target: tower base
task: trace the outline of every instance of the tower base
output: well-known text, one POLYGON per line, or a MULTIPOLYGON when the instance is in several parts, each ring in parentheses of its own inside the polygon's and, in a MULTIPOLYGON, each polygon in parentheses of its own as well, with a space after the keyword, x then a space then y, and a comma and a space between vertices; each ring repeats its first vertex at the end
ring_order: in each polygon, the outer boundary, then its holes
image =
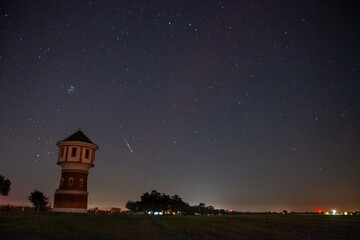
POLYGON ((87 213, 87 209, 77 208, 54 208, 53 207, 52 212, 57 212, 72 213, 87 213))
POLYGON ((87 211, 87 202, 88 192, 84 191, 64 190, 57 190, 54 195, 54 204, 53 211, 56 212, 67 212, 82 213, 86 213, 87 211))

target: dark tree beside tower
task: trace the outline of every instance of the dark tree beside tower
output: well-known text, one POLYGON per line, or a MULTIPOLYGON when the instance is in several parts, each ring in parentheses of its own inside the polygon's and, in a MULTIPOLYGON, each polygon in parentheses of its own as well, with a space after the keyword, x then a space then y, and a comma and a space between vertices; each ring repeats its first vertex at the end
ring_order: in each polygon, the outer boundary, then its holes
POLYGON ((4 176, 0 175, 0 194, 4 196, 7 196, 8 195, 10 190, 11 182, 10 180, 5 178, 4 176))

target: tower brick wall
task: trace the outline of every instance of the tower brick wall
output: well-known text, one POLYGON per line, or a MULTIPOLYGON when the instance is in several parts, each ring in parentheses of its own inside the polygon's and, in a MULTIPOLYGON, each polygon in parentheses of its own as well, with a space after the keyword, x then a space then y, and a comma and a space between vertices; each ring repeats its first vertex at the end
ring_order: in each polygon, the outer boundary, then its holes
POLYGON ((88 173, 74 172, 62 172, 59 186, 59 190, 78 190, 87 191, 87 179, 88 173))

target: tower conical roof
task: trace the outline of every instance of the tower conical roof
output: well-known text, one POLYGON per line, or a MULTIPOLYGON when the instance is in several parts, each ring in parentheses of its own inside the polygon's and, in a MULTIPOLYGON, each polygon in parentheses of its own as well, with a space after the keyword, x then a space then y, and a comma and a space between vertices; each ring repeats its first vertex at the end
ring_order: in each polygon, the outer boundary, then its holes
POLYGON ((81 130, 79 130, 73 134, 62 141, 77 141, 89 143, 94 144, 81 130))

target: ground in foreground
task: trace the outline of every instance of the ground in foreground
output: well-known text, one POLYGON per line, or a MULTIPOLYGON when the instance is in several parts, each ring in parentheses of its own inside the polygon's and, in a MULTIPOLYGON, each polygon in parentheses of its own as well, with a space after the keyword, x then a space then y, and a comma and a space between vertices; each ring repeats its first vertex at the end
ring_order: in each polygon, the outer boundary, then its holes
POLYGON ((217 216, 147 216, 125 215, 98 215, 76 214, 58 214, 54 213, 36 214, 22 213, 24 214, 0 214, 0 233, 1 239, 108 239, 360 239, 360 216, 338 216, 277 214, 217 216))

